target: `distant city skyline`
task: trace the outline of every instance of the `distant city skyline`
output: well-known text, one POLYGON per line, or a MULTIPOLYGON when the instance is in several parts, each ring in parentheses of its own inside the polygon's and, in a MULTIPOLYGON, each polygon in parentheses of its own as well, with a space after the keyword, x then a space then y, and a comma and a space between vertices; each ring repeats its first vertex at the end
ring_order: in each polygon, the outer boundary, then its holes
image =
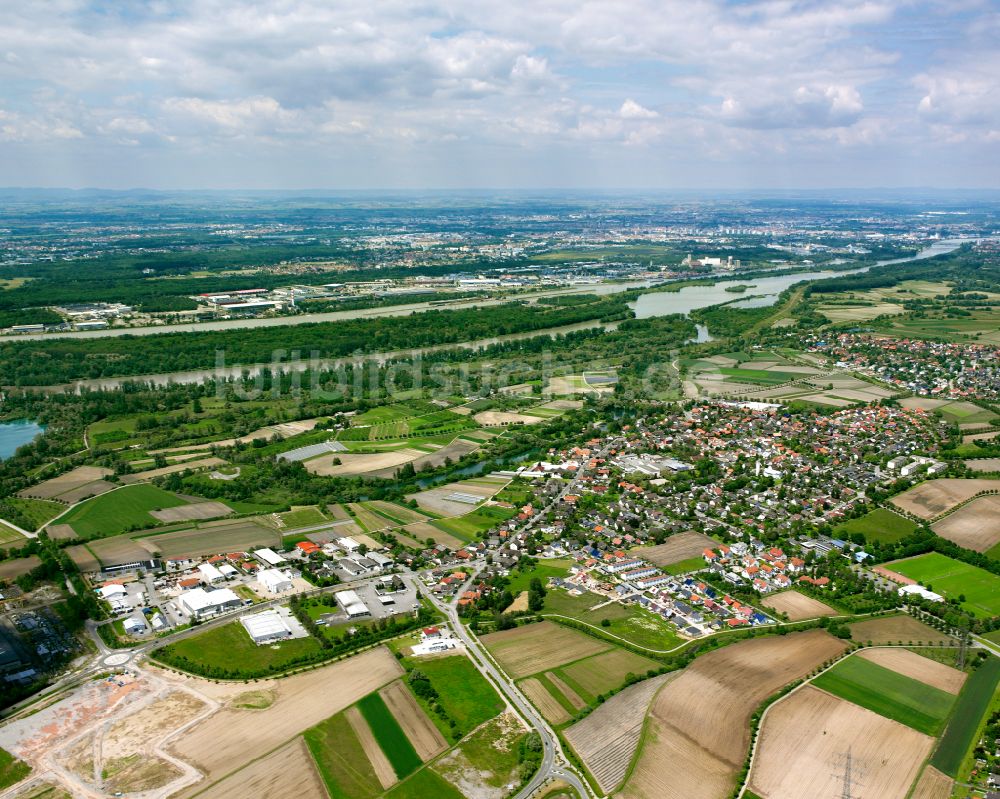
POLYGON ((625 2, 432 0, 428 3, 303 0, 179 2, 175 0, 55 0, 11 5, 0 20, 0 186, 183 189, 403 189, 440 188, 788 189, 893 187, 1000 188, 1000 6, 993 0, 732 0, 629 0, 625 2))

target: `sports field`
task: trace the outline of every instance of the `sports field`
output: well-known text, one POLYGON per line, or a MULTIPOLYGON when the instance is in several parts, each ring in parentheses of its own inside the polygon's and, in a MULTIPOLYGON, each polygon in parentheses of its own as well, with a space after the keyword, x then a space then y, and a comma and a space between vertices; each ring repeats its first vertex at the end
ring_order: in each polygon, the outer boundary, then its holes
POLYGON ((836 526, 834 532, 840 537, 854 533, 859 533, 865 536, 866 542, 894 543, 908 535, 918 528, 916 523, 885 508, 877 508, 863 516, 848 520, 836 526))
POLYGON ((935 736, 940 732, 955 700, 953 695, 862 658, 849 657, 815 679, 812 683, 819 688, 928 735, 935 736))
POLYGON ((953 559, 939 553, 928 553, 921 555, 885 564, 887 568, 915 580, 924 586, 950 599, 956 597, 967 611, 980 616, 994 616, 1000 614, 1000 577, 985 570, 953 559))

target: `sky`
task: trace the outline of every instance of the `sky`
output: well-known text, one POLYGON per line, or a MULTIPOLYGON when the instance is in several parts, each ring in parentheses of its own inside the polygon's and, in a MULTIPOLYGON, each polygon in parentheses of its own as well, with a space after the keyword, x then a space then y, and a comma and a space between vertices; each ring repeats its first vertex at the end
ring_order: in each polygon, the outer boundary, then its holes
POLYGON ((0 17, 0 186, 188 189, 569 188, 783 188, 889 187, 1000 188, 1000 0, 266 0, 90 0, 2 0, 0 17))

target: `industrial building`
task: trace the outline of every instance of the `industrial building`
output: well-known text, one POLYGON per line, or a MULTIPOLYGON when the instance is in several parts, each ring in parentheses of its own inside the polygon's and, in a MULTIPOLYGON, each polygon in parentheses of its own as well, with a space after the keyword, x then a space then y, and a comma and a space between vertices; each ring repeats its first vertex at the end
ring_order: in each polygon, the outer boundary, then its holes
POLYGON ((278 569, 266 569, 259 572, 257 576, 260 583, 269 593, 281 593, 292 590, 293 586, 292 578, 289 574, 278 569))
POLYGON ((343 609, 349 618, 353 618, 370 615, 370 610, 361 599, 357 593, 351 590, 335 593, 335 598, 337 602, 343 609))
POLYGON ((263 548, 252 552, 253 556, 263 564, 270 567, 276 567, 286 562, 285 558, 269 548, 263 548))
POLYGON ((226 588, 207 591, 202 588, 197 588, 181 595, 177 601, 178 605, 194 618, 199 619, 238 608, 242 605, 242 600, 231 590, 226 588))
POLYGON ((291 630, 277 610, 272 609, 266 611, 241 618, 241 623, 247 631, 251 638, 257 645, 261 645, 289 638, 293 635, 291 630))
POLYGON ((202 581, 207 585, 212 585, 225 579, 225 577, 219 569, 210 563, 203 563, 198 568, 202 581))

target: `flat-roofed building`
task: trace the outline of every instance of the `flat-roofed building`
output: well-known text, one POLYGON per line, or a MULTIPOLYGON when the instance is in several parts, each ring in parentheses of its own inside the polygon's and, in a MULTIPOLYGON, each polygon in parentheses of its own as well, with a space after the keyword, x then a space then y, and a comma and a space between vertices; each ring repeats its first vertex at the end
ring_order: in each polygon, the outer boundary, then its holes
POLYGON ((284 557, 269 548, 263 548, 257 550, 252 553, 254 557, 267 566, 274 567, 279 566, 287 561, 284 557))
POLYGON ((243 617, 240 621, 254 642, 258 645, 266 644, 278 640, 286 639, 292 637, 292 631, 277 610, 272 609, 263 612, 243 617))
POLYGON ((289 574, 278 569, 267 569, 259 572, 257 576, 260 583, 269 593, 281 593, 292 590, 293 586, 292 578, 289 574))
POLYGON ((199 573, 203 582, 207 585, 212 585, 222 581, 226 578, 219 569, 210 563, 203 563, 198 568, 199 573))
POLYGON ((193 617, 199 619, 214 615, 238 608, 242 605, 242 600, 232 591, 226 588, 207 591, 201 587, 181 594, 177 601, 178 605, 193 617))
POLYGON ((351 590, 335 593, 335 598, 338 603, 343 609, 349 618, 354 618, 362 616, 370 615, 370 610, 361 599, 357 593, 351 590))

